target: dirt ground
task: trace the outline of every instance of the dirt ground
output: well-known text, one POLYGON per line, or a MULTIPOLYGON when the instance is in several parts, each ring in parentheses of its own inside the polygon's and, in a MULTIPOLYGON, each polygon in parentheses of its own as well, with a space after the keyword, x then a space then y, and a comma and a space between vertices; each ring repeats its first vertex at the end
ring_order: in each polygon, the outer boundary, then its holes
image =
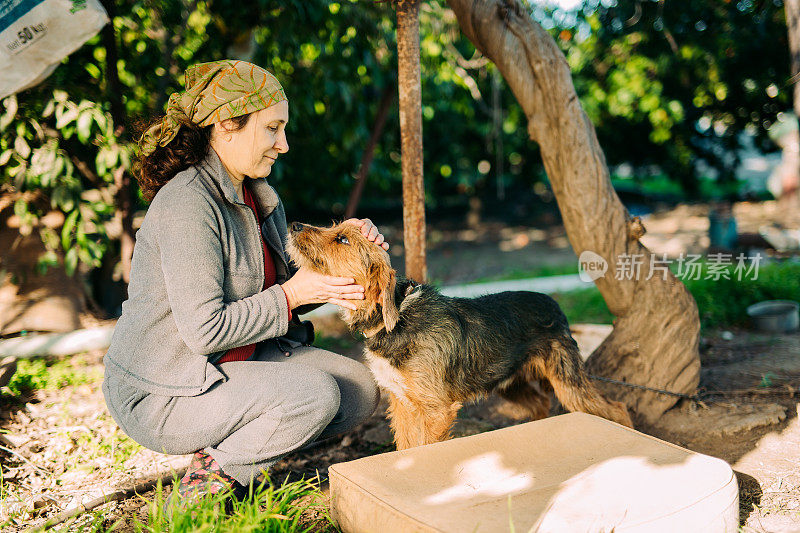
MULTIPOLYGON (((722 458, 732 465, 740 481, 740 520, 744 531, 800 531, 800 423, 797 394, 800 383, 800 334, 767 335, 744 330, 704 331, 701 346, 702 369, 701 388, 702 402, 682 401, 655 424, 636 429, 690 449, 722 458)), ((0 398, 0 460, 3 466, 1 523, 11 516, 17 517, 4 531, 19 532, 63 511, 89 501, 111 489, 124 488, 186 466, 189 457, 170 457, 143 449, 125 437, 107 413, 101 391, 102 351, 73 356, 69 362, 75 373, 86 377, 55 389, 37 390, 25 398, 0 398)), ((575 259, 560 225, 547 228, 516 228, 486 223, 478 230, 433 229, 429 262, 431 277, 447 284, 545 266, 574 264, 575 259)), ((385 414, 385 400, 370 420, 359 429, 287 457, 272 469, 273 480, 320 474, 324 480, 331 464, 393 449, 385 414)), ((657 253, 695 252, 707 245, 707 207, 682 207, 647 218, 646 244, 657 253)), ((459 437, 522 422, 513 408, 495 396, 463 408, 454 432, 459 437)), ((124 531, 130 530, 133 515, 144 519, 152 493, 101 506, 105 527, 122 518, 124 531)), ((317 330, 325 334, 325 347, 359 358, 362 347, 335 318, 317 323, 317 330)), ((575 335, 583 350, 590 351, 608 331, 608 326, 574 325, 575 335)), ((770 215, 763 206, 753 208, 738 206, 743 226, 757 229, 770 215)), ((88 516, 71 523, 64 530, 77 530, 88 521, 88 516)), ((392 253, 402 253, 399 244, 392 253)))

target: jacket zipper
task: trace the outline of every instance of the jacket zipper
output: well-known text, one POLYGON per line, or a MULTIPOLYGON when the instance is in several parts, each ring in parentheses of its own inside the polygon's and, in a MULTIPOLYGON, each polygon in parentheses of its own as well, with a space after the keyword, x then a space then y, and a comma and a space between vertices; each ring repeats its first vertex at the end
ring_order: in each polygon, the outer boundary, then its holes
MULTIPOLYGON (((266 257, 264 257, 265 250, 262 242, 266 243, 268 247, 275 251, 276 255, 282 262, 288 275, 290 270, 282 252, 274 247, 271 242, 262 234, 262 230, 258 222, 258 218, 254 210, 244 202, 236 202, 244 206, 253 214, 256 225, 257 233, 262 250, 262 260, 266 261, 266 257)), ((253 199, 254 203, 256 203, 254 196, 250 190, 250 194, 253 199)), ((264 281, 266 274, 264 271, 264 281)))

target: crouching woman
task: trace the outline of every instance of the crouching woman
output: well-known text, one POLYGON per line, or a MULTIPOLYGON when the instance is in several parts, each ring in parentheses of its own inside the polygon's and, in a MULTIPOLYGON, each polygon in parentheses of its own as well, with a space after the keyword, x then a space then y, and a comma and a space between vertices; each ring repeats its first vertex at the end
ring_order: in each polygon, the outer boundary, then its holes
MULTIPOLYGON (((352 430, 373 413, 379 397, 369 370, 355 360, 311 346, 313 331, 296 316, 325 301, 354 309, 353 300, 363 299, 363 288, 350 279, 324 276, 291 266, 286 256, 287 226, 282 202, 266 179, 278 157, 289 150, 286 133, 290 107, 283 89, 271 72, 242 61, 219 61, 192 66, 186 73, 186 91, 171 95, 166 116, 142 136, 137 177, 142 191, 151 204, 136 235, 128 294, 106 355, 103 391, 110 414, 128 436, 143 446, 167 454, 195 454, 188 471, 171 494, 185 497, 245 487, 277 460, 309 442, 352 430)), ((369 220, 350 220, 377 246, 389 247, 369 220)))

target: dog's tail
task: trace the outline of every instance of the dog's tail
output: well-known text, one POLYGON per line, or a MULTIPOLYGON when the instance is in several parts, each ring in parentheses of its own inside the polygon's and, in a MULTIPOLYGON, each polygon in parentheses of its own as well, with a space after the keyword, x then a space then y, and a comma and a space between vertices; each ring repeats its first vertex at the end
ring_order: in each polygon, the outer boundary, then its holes
POLYGON ((533 366, 529 369, 529 379, 537 379, 546 378, 552 386, 556 396, 565 408, 571 411, 578 411, 596 415, 629 427, 633 427, 627 408, 623 403, 605 399, 586 373, 576 341, 567 334, 552 341, 550 353, 543 359, 538 357, 532 358, 528 364, 533 366))

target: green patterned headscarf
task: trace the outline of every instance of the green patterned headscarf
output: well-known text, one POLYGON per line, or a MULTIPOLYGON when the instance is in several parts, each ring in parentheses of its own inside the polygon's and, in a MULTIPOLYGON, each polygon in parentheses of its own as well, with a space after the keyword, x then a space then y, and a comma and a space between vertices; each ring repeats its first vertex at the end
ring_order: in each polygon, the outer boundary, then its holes
POLYGON ((178 132, 182 121, 190 121, 201 127, 263 109, 287 99, 284 91, 277 79, 269 71, 248 62, 231 60, 222 60, 213 62, 197 64, 187 69, 185 75, 185 91, 171 94, 168 102, 166 114, 162 121, 147 130, 140 141, 140 146, 143 156, 154 152, 158 146, 165 146, 174 139, 178 132))

